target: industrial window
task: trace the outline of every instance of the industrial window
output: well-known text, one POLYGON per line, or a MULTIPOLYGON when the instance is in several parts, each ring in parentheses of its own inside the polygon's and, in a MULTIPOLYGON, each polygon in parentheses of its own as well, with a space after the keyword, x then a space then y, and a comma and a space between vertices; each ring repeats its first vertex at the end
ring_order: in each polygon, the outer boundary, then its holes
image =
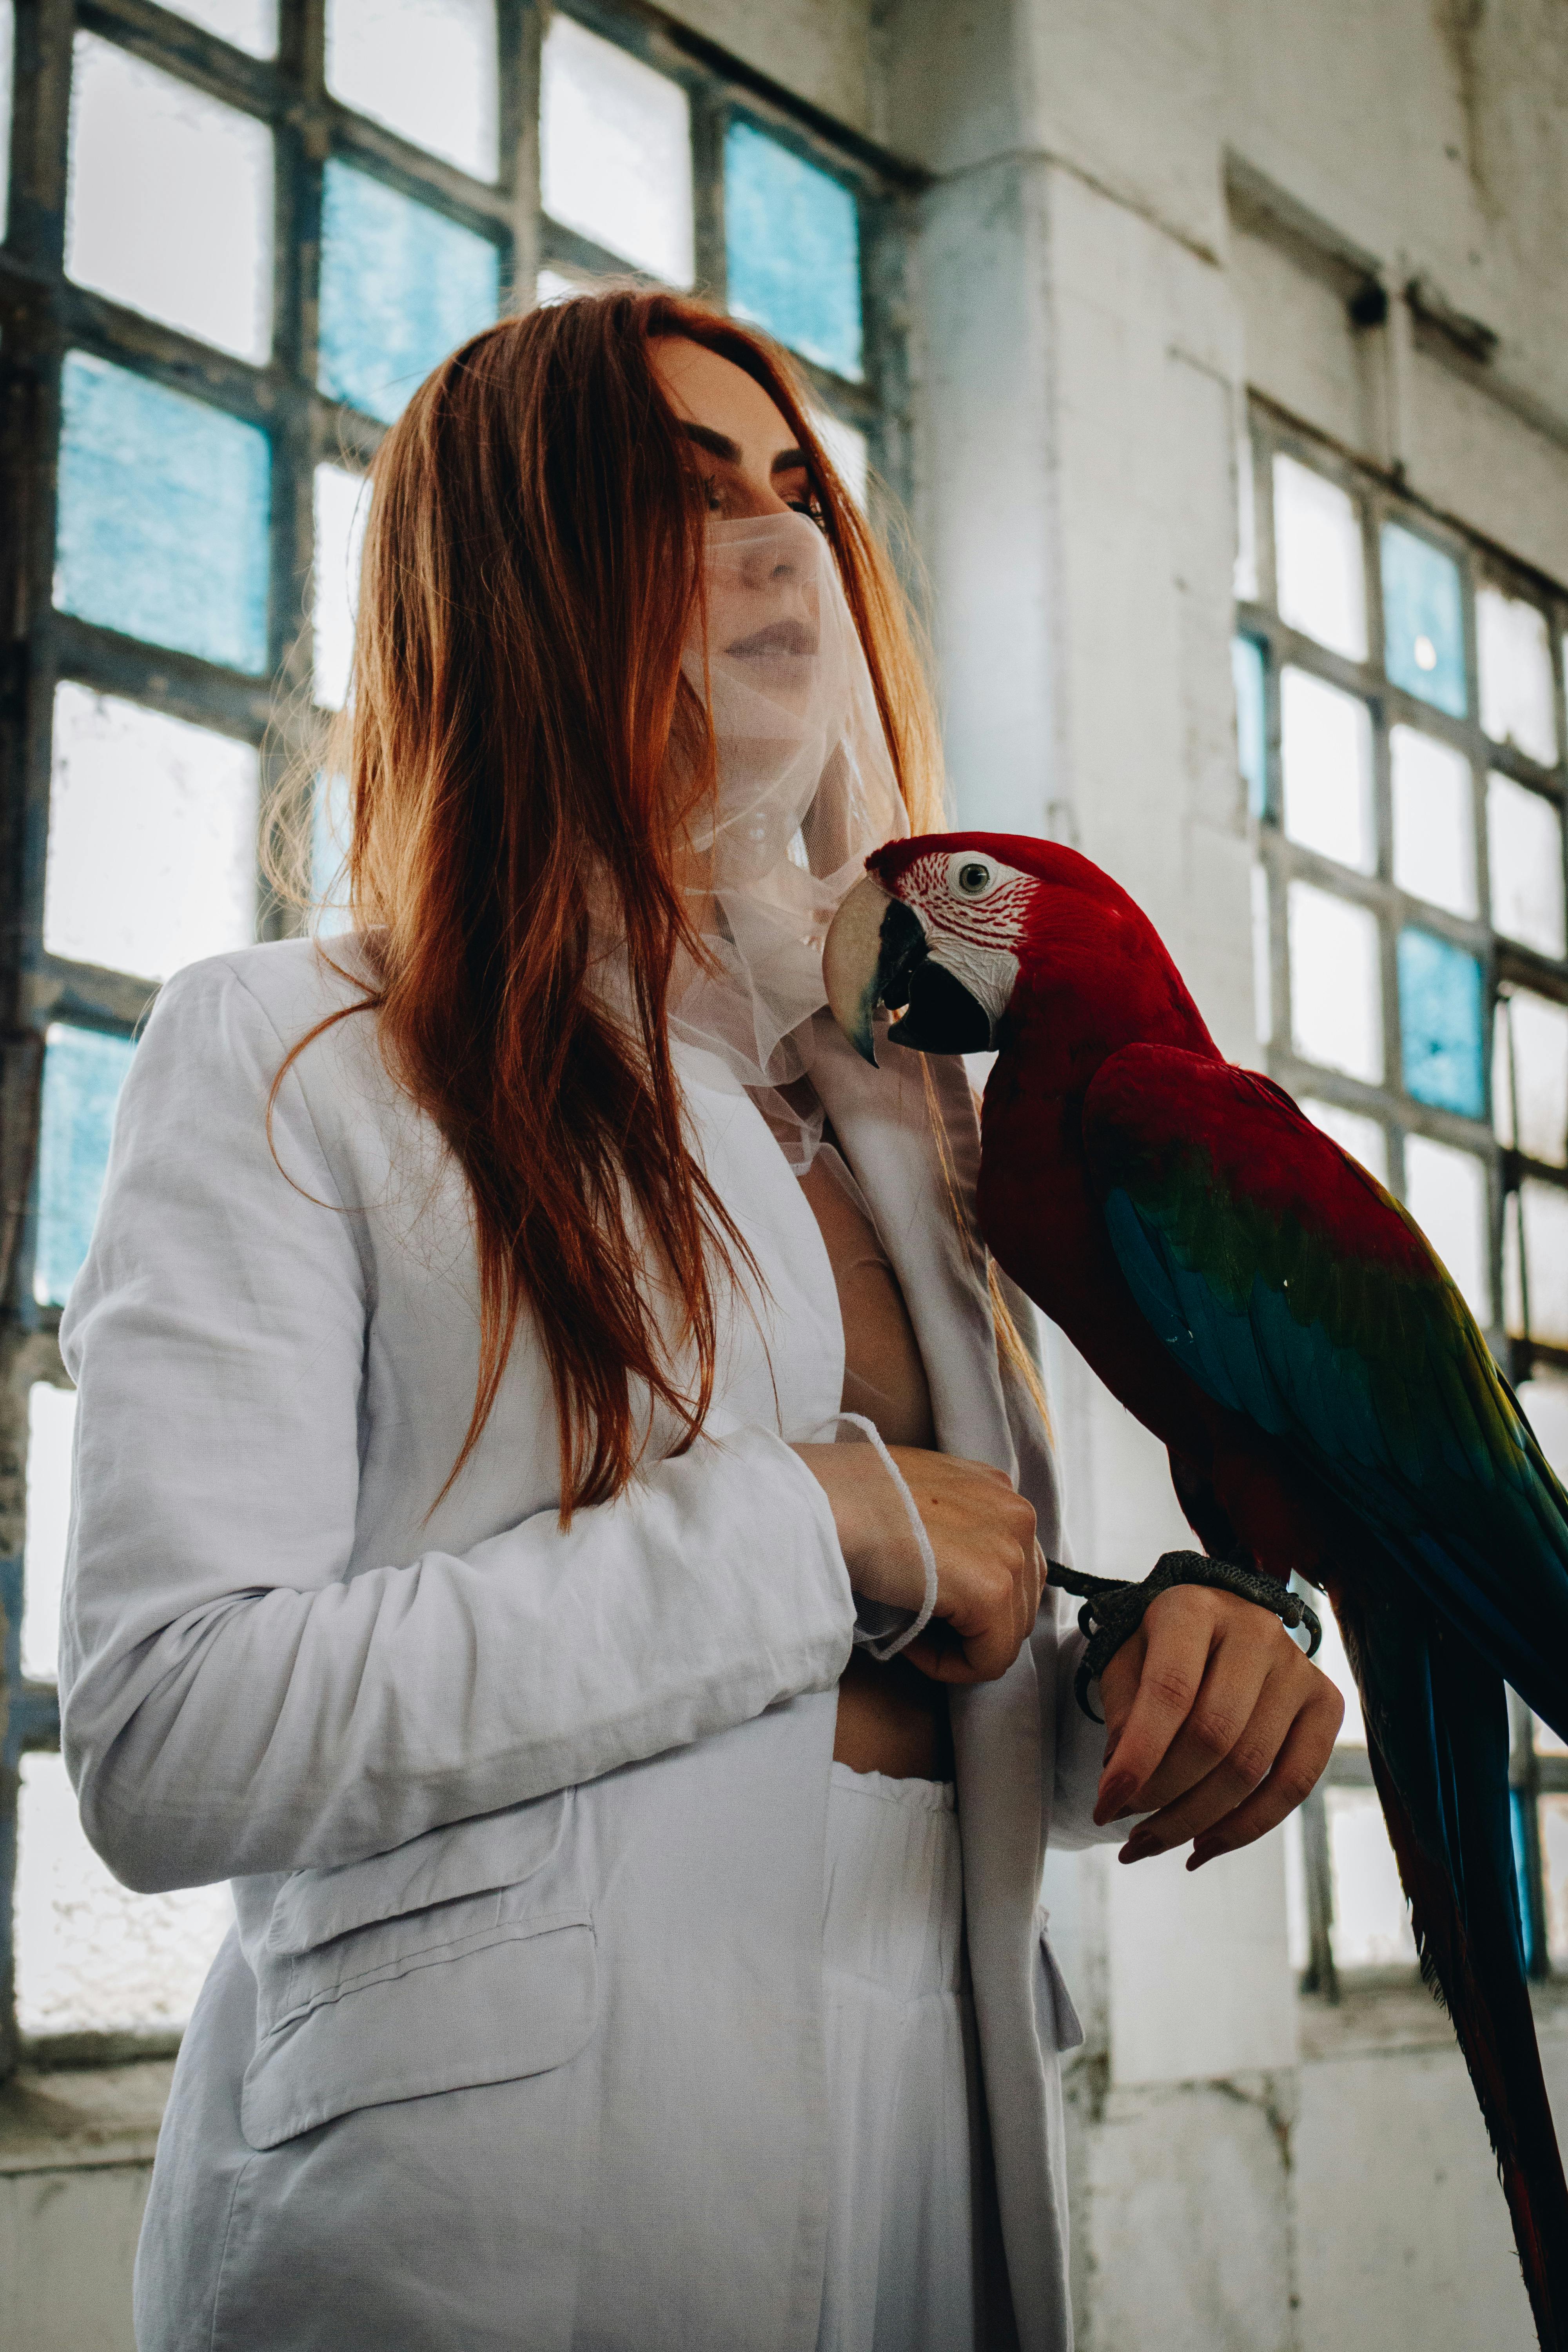
POLYGON ((568 14, 503 0, 82 0, 75 12, 0 0, 0 131, 8 134, 0 255, 0 589, 13 642, 0 708, 5 883, 0 1148, 4 1240, 0 1575, 5 1644, 0 1714, 0 2075, 25 2037, 89 2053, 178 2032, 229 1911, 223 1889, 142 1898, 119 1889, 83 1841, 60 1759, 54 1675, 74 1406, 54 1336, 94 1219, 116 1098, 155 986, 180 964, 288 928, 260 883, 258 840, 271 772, 344 696, 353 629, 349 591, 363 467, 413 387, 448 347, 495 317, 605 269, 708 291, 800 355, 837 461, 863 497, 869 470, 899 490, 907 476, 900 272, 906 175, 879 153, 655 12, 584 1, 568 14))
MULTIPOLYGON (((1563 593, 1257 405, 1246 462, 1235 663, 1240 766, 1257 825, 1255 929, 1258 1026, 1271 1072, 1316 1121, 1404 1200, 1429 1235, 1521 1394, 1549 1455, 1568 1470, 1568 935, 1565 931, 1563 593)), ((1324 1660, 1348 1694, 1348 1713, 1332 1766, 1293 1831, 1293 1939, 1308 1984, 1332 1994, 1340 1970, 1409 1963, 1415 1951, 1348 1669, 1331 1622, 1324 1660)), ((1515 1845, 1531 1971, 1568 1968, 1568 1748, 1512 1697, 1515 1845)))

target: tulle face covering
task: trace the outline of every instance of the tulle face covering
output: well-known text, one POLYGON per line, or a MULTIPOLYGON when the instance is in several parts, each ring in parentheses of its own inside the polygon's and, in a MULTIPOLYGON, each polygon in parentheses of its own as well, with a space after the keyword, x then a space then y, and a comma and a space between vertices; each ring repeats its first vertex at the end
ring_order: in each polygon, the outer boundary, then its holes
POLYGON ((819 1109, 796 1110, 778 1090, 807 1073, 807 1023, 826 1003, 821 955, 828 924, 871 849, 909 831, 866 660, 829 544, 811 519, 794 512, 710 524, 706 542, 708 641, 688 646, 683 669, 695 692, 708 697, 717 749, 717 796, 691 823, 692 883, 689 886, 700 931, 715 968, 696 974, 670 1013, 673 1034, 720 1055, 755 1097, 796 1168, 808 1166, 822 1129, 819 1109))

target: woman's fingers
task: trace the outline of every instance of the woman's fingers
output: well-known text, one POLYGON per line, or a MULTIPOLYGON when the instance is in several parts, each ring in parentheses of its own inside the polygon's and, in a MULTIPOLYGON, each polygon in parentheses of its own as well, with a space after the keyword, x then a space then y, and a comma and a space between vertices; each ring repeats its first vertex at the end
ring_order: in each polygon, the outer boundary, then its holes
POLYGON ((1197 1588, 1175 1588, 1150 1605, 1140 1630, 1113 1656, 1101 1678, 1101 1694, 1108 1731, 1108 1759, 1094 1809, 1095 1822, 1104 1823, 1135 1808, 1194 1709, 1207 1668, 1215 1627, 1211 1611, 1189 1604, 1212 1597, 1197 1588))
MULTIPOLYGON (((933 1679, 954 1683, 994 1679, 1006 1671, 1035 1623, 1044 1570, 1037 1542, 1035 1513, 1003 1471, 920 1448, 889 1449, 931 1545, 937 1572, 936 1622, 903 1654, 933 1679)), ((873 1449, 803 1444, 794 1448, 826 1493, 853 1587, 861 1597, 912 1610, 922 1606, 926 1573, 904 1502, 873 1449)))
POLYGON ((1344 1709, 1338 1691, 1309 1661, 1271 1612, 1233 1595, 1203 1588, 1176 1588, 1151 1606, 1141 1634, 1113 1658, 1100 1685, 1112 1741, 1095 1815, 1101 1822, 1152 1807, 1122 1848, 1121 1860, 1132 1862, 1196 1839, 1195 1864, 1250 1842, 1284 1819, 1312 1788, 1330 1758, 1344 1709))
MULTIPOLYGON (((1198 1839, 1233 1814, 1269 1779, 1298 1723, 1310 1717, 1315 1702, 1299 1685, 1295 1676, 1288 1671, 1268 1675, 1249 1718, 1213 1769, 1171 1798, 1138 1824, 1122 1853, 1129 1862, 1198 1839)), ((1331 1732, 1313 1780, 1332 1746, 1331 1732)))
POLYGON ((1325 1696, 1315 1696, 1295 1719, 1268 1776, 1247 1801, 1220 1821, 1213 1831, 1199 1836, 1185 1867, 1192 1871, 1223 1853, 1239 1849, 1279 1825, 1303 1801, 1321 1776, 1331 1757, 1343 1715, 1343 1700, 1330 1685, 1325 1696))
MULTIPOLYGON (((1252 1759, 1258 1711, 1272 1673, 1300 1655, 1279 1620, 1252 1604, 1241 1603, 1247 1615, 1237 1623, 1222 1619, 1211 1628, 1209 1654, 1191 1706, 1157 1766, 1129 1802, 1139 1810, 1165 1805, 1196 1789, 1218 1771, 1236 1777, 1252 1759)), ((1145 1673, 1158 1672, 1164 1631, 1155 1627, 1145 1673)), ((1276 1748, 1270 1748, 1248 1788, 1267 1770, 1276 1748)), ((1289 1710, 1278 1726, 1277 1748, 1289 1719, 1289 1710)), ((1188 1588, 1201 1603, 1203 1589, 1188 1588)), ((1247 1791, 1238 1789, 1232 1801, 1247 1791)))

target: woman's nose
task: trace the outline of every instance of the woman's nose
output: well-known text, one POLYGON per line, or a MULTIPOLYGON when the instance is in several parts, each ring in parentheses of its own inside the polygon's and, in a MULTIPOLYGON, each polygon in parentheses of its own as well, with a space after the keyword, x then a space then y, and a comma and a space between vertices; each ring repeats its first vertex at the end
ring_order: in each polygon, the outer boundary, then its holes
POLYGON ((803 577, 803 567, 798 556, 773 549, 760 548, 747 552, 741 574, 742 586, 754 593, 781 593, 799 585, 803 577))

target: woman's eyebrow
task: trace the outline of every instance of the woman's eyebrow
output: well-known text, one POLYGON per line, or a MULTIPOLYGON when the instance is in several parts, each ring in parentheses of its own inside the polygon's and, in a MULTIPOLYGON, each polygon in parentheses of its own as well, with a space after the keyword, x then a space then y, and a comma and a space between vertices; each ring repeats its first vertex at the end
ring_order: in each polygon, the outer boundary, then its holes
POLYGON ((804 449, 796 446, 780 452, 772 461, 771 473, 775 474, 809 467, 809 461, 804 449))
POLYGON ((740 446, 728 436, 711 428, 692 421, 678 420, 678 429, 698 446, 729 465, 741 464, 742 454, 740 446))

